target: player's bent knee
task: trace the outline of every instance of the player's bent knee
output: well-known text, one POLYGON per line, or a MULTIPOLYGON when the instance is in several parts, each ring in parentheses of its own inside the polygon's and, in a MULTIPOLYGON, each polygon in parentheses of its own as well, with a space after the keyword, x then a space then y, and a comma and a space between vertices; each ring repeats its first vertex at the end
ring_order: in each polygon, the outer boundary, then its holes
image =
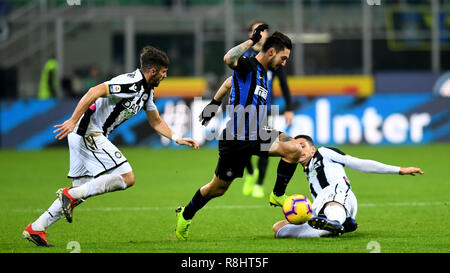
POLYGON ((331 202, 327 202, 324 206, 324 208, 330 206, 337 206, 342 208, 345 209, 345 208, 341 203, 334 201, 329 201, 331 202))
POLYGON ((130 173, 123 174, 121 175, 125 182, 127 186, 127 188, 128 188, 134 185, 135 183, 135 177, 134 172, 128 172, 130 173))
POLYGON ((282 158, 287 162, 291 164, 295 164, 298 163, 299 160, 301 155, 301 150, 297 149, 289 149, 282 158))
POLYGON ((285 220, 281 220, 281 221, 276 222, 273 226, 274 237, 276 238, 276 236, 279 230, 287 224, 289 223, 285 220))
POLYGON ((209 198, 213 198, 218 197, 224 195, 228 188, 231 183, 232 182, 228 182, 221 179, 216 176, 214 176, 212 180, 207 184, 201 188, 201 194, 205 197, 209 198))

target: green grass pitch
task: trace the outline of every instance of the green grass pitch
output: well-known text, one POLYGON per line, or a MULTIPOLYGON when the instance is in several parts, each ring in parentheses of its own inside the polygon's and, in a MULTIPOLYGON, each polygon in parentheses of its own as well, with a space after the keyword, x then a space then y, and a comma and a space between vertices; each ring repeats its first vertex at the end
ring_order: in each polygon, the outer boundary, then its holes
MULTIPOLYGON (((91 198, 74 210, 74 221, 70 224, 63 218, 47 230, 52 248, 38 247, 22 238, 22 232, 26 225, 36 219, 56 199, 55 190, 71 183, 67 177, 69 154, 66 148, 24 152, 0 150, 1 173, 0 194, 0 252, 13 253, 68 253, 72 251, 71 242, 77 242, 82 253, 113 253, 117 252, 172 253, 270 253, 275 252, 292 253, 318 252, 347 253, 379 251, 383 253, 402 252, 450 252, 449 202, 450 198, 450 144, 434 144, 421 146, 340 146, 346 153, 362 158, 368 158, 395 165, 420 167, 426 174, 422 176, 409 176, 366 174, 350 170, 346 170, 354 192, 358 198, 357 231, 335 238, 293 239, 273 239, 272 225, 283 218, 281 209, 268 206, 268 198, 260 199, 245 197, 241 194, 243 179, 235 180, 226 194, 209 202, 196 216, 191 227, 190 240, 185 242, 177 241, 174 232, 176 220, 174 209, 179 205, 186 205, 197 189, 211 180, 217 161, 217 150, 205 148, 199 150, 177 149, 121 148, 136 173, 136 184, 132 188, 91 198)), ((300 166, 287 189, 288 194, 301 193, 310 197, 308 185, 300 166)), ((274 185, 278 158, 271 158, 264 187, 267 197, 274 185)))

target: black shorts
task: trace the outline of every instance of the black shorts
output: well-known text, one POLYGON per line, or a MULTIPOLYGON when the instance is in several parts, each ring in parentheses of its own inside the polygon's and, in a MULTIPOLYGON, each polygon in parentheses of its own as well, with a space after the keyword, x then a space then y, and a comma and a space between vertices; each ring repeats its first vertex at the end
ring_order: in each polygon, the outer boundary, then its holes
POLYGON ((277 139, 281 132, 272 129, 270 133, 273 136, 266 140, 219 140, 218 146, 219 150, 219 158, 215 172, 215 175, 221 179, 227 181, 231 181, 238 177, 242 177, 246 166, 252 155, 257 155, 263 157, 268 157, 268 151, 273 142, 277 139))

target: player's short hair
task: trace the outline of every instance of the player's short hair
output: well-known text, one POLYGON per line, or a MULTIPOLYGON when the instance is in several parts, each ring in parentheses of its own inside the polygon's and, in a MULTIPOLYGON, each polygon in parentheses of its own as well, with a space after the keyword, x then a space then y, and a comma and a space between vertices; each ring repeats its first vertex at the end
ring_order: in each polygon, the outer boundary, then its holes
POLYGON ((275 31, 272 35, 268 37, 262 47, 261 51, 263 52, 267 52, 270 48, 274 48, 278 52, 283 50, 286 48, 290 50, 292 49, 292 42, 290 38, 282 33, 278 31, 275 31))
POLYGON ((268 24, 264 21, 260 20, 254 20, 250 22, 247 26, 247 28, 248 32, 252 32, 253 31, 253 27, 258 24, 258 25, 263 24, 268 24))
POLYGON ((166 53, 152 46, 147 45, 143 48, 140 55, 140 67, 143 72, 147 72, 148 71, 152 68, 156 68, 158 71, 161 67, 165 67, 168 68, 170 64, 169 58, 168 57, 166 53))
POLYGON ((303 138, 304 139, 312 146, 314 146, 314 142, 312 138, 310 136, 306 135, 298 135, 294 137, 296 138, 295 139, 303 138))

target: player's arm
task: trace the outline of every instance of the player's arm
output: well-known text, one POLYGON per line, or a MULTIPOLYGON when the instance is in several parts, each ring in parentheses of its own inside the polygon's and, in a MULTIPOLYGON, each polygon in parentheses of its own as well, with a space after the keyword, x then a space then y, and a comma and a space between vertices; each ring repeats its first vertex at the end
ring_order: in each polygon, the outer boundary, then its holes
POLYGON ((215 116, 218 110, 222 100, 230 91, 232 86, 232 78, 230 75, 223 83, 219 89, 214 96, 214 97, 209 104, 205 106, 205 107, 199 116, 199 121, 203 124, 201 125, 207 126, 207 125, 211 119, 215 116))
POLYGON ((146 113, 147 119, 151 127, 155 129, 159 134, 168 138, 176 142, 177 144, 182 145, 186 145, 198 149, 199 147, 196 141, 190 138, 183 138, 178 136, 171 130, 167 124, 161 117, 158 110, 156 108, 155 110, 149 111, 145 111, 146 113))
POLYGON ((52 133, 59 133, 54 137, 60 140, 67 136, 68 134, 72 132, 81 117, 87 110, 98 98, 107 96, 109 93, 107 85, 102 83, 94 87, 90 88, 88 92, 83 96, 77 105, 71 117, 63 123, 54 126, 54 128, 58 128, 52 133))
POLYGON ((405 168, 386 164, 373 160, 365 159, 361 159, 347 155, 346 158, 346 167, 357 170, 363 172, 369 173, 388 174, 398 174, 402 175, 409 174, 414 176, 417 173, 422 175, 423 173, 420 168, 413 167, 409 167, 405 168))
POLYGON ((419 168, 412 167, 404 168, 390 165, 386 164, 373 160, 366 159, 362 159, 348 155, 343 154, 331 149, 325 148, 320 148, 319 152, 324 156, 328 157, 332 160, 339 163, 343 164, 345 167, 367 173, 390 174, 402 174, 400 175, 409 174, 414 175, 415 173, 424 174, 419 168))
POLYGON ((255 28, 251 38, 236 46, 229 50, 224 57, 224 61, 231 69, 235 69, 238 65, 238 59, 249 49, 255 44, 259 42, 262 36, 261 37, 261 32, 268 28, 268 24, 262 24, 255 28))
POLYGON ((224 57, 224 61, 231 69, 235 69, 238 65, 238 59, 249 49, 254 45, 253 41, 249 39, 238 45, 234 47, 227 52, 224 57))
POLYGON ((230 76, 225 80, 219 89, 214 96, 214 100, 219 101, 221 102, 224 97, 231 91, 232 83, 232 77, 230 76))
POLYGON ((284 116, 288 126, 292 124, 294 116, 294 114, 292 110, 291 95, 288 84, 287 79, 287 75, 286 68, 282 66, 273 73, 278 77, 283 98, 284 98, 286 106, 286 108, 284 112, 284 116))

